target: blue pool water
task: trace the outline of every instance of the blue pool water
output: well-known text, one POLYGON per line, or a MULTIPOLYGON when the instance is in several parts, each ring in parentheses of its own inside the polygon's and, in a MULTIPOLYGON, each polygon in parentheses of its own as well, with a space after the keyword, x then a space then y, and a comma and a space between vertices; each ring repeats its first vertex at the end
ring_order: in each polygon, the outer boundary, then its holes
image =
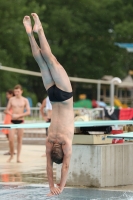
POLYGON ((14 186, 4 185, 0 185, 0 200, 45 200, 43 199, 49 200, 47 199, 56 200, 100 200, 133 200, 133 192, 114 191, 100 190, 93 189, 69 188, 65 188, 63 192, 63 193, 58 196, 51 197, 47 197, 47 195, 49 192, 49 188, 45 186, 30 185, 26 186, 14 186))

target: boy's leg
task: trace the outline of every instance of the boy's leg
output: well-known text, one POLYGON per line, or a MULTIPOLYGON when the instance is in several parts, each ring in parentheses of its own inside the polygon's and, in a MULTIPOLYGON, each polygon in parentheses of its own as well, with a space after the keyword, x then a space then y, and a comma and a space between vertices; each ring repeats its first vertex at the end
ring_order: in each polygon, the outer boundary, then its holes
POLYGON ((17 137, 17 162, 21 163, 20 158, 20 156, 22 145, 23 133, 23 129, 18 129, 17 132, 18 130, 17 137))
POLYGON ((50 71, 53 79, 57 87, 58 87, 63 90, 67 92, 71 92, 72 90, 70 81, 68 76, 65 70, 64 69, 56 59, 52 53, 49 45, 46 38, 40 21, 39 18, 36 13, 32 13, 33 19, 34 17, 35 24, 33 30, 33 31, 38 33, 41 49, 41 53, 44 59, 45 60, 50 71))
POLYGON ((35 40, 32 29, 30 17, 29 16, 25 16, 23 20, 23 23, 25 27, 26 31, 28 35, 31 46, 33 56, 38 64, 40 68, 42 75, 44 85, 46 89, 46 90, 50 87, 55 84, 52 77, 49 69, 46 63, 41 54, 40 48, 38 46, 35 40))
POLYGON ((9 135, 9 143, 10 153, 10 157, 7 162, 9 162, 13 159, 14 153, 14 136, 16 129, 11 129, 9 135))

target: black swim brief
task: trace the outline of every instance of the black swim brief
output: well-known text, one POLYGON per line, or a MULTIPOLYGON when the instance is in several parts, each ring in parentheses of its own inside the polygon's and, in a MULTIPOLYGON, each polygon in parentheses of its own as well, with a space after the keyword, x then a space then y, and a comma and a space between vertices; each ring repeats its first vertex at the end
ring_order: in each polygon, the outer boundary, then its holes
POLYGON ((55 85, 54 85, 50 87, 47 91, 50 101, 55 102, 62 102, 69 99, 73 96, 73 92, 67 92, 60 89, 55 85))
POLYGON ((20 124, 24 122, 24 120, 11 120, 11 123, 16 124, 20 124))

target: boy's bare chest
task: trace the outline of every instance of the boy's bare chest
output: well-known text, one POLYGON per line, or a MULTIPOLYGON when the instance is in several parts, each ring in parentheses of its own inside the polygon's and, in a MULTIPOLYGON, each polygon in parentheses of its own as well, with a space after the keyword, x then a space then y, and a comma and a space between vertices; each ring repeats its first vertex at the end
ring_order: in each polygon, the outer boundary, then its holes
POLYGON ((25 107, 25 103, 24 100, 13 100, 12 103, 12 107, 17 108, 24 108, 25 107))

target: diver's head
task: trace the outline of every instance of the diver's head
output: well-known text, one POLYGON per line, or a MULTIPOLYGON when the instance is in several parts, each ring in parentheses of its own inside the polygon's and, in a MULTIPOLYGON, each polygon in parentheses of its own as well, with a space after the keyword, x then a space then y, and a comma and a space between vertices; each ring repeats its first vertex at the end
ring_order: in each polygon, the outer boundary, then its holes
POLYGON ((62 145, 58 144, 54 144, 51 152, 51 157, 52 161, 56 163, 57 164, 61 164, 63 161, 64 154, 62 149, 62 145))

